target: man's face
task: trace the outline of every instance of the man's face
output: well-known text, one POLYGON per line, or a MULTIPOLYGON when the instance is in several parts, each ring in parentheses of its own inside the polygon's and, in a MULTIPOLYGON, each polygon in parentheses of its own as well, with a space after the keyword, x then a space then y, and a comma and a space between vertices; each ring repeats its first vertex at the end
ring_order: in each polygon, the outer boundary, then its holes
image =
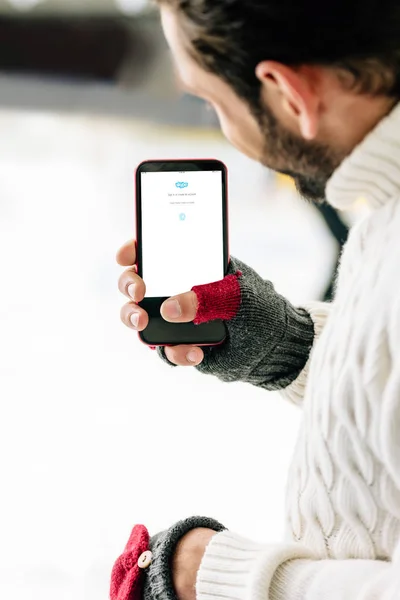
POLYGON ((239 97, 227 83, 217 76, 205 70, 198 65, 185 48, 177 17, 169 8, 162 8, 162 22, 166 38, 171 49, 179 76, 183 86, 188 92, 205 100, 215 109, 224 135, 238 150, 269 168, 293 177, 300 192, 303 196, 315 201, 324 200, 326 183, 345 155, 320 142, 304 140, 299 134, 289 130, 274 113, 273 102, 269 103, 268 98, 264 98, 261 109, 253 112, 246 102, 239 97))

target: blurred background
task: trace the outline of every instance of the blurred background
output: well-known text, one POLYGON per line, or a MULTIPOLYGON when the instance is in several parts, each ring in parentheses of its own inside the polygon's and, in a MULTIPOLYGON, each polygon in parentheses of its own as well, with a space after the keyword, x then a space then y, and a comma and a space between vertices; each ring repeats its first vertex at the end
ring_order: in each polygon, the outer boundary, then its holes
MULTIPOLYGON (((0 481, 0 597, 10 600, 107 600, 111 564, 122 551, 134 524, 142 522, 154 533, 189 515, 204 514, 218 519, 231 529, 260 541, 278 541, 284 530, 284 485, 299 422, 300 413, 277 396, 239 384, 223 385, 192 370, 169 369, 118 321, 123 299, 116 290, 120 271, 114 259, 117 248, 134 235, 134 203, 133 176, 136 165, 146 158, 213 157, 226 161, 230 174, 231 253, 250 264, 295 303, 332 296, 330 287, 346 225, 329 209, 318 210, 297 197, 291 184, 238 154, 221 137, 214 115, 199 101, 178 91, 155 9, 145 0, 0 0, 0 481)), ((167 248, 161 259, 169 269, 167 248)), ((358 216, 347 215, 346 224, 358 216)))

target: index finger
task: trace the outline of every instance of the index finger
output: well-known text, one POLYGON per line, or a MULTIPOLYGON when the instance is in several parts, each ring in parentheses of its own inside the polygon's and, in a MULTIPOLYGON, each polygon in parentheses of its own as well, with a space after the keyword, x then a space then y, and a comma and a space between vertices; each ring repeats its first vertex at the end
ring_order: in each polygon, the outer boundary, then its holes
POLYGON ((136 240, 131 240, 121 247, 117 254, 116 259, 119 265, 124 266, 131 266, 135 265, 136 261, 136 240))

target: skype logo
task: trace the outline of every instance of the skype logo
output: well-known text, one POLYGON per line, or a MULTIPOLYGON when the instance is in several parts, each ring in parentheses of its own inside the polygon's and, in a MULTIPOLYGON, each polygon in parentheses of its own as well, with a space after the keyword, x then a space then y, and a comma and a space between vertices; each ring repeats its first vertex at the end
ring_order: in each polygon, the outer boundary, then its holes
POLYGON ((184 189, 188 187, 188 182, 178 182, 175 184, 177 188, 182 189, 184 189))

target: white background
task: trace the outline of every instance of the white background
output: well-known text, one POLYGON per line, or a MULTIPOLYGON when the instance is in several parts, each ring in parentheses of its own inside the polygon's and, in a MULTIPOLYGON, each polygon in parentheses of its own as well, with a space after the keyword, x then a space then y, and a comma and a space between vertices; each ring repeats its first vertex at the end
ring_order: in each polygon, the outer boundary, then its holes
POLYGON ((106 600, 111 564, 122 550, 134 523, 145 523, 152 534, 184 517, 198 513, 216 518, 235 531, 261 541, 279 541, 283 530, 284 485, 300 416, 297 410, 274 395, 241 384, 223 385, 192 370, 171 369, 160 362, 155 354, 139 343, 136 334, 119 323, 119 309, 125 301, 116 288, 121 270, 114 261, 116 249, 134 234, 134 167, 149 157, 215 156, 227 163, 230 173, 231 252, 274 281, 278 290, 297 302, 317 297, 325 286, 334 257, 334 246, 315 210, 285 188, 277 189, 265 170, 240 156, 217 137, 184 137, 178 132, 164 133, 125 122, 44 114, 0 113, 0 422, 0 598, 12 600, 106 600))
POLYGON ((142 232, 143 238, 142 253, 143 276, 146 283, 146 296, 151 297, 170 296, 188 291, 194 286, 219 281, 224 275, 223 218, 223 204, 222 173, 210 171, 192 172, 183 173, 171 172, 153 173, 144 171, 141 176, 142 200, 142 232), (186 183, 187 187, 177 188, 175 183, 186 183))
POLYGON ((23 12, 38 8, 42 12, 48 14, 63 14, 67 13, 77 14, 81 13, 98 14, 115 14, 120 10, 123 14, 132 15, 137 14, 149 7, 149 0, 0 0, 0 12, 7 12, 18 11, 23 12))

